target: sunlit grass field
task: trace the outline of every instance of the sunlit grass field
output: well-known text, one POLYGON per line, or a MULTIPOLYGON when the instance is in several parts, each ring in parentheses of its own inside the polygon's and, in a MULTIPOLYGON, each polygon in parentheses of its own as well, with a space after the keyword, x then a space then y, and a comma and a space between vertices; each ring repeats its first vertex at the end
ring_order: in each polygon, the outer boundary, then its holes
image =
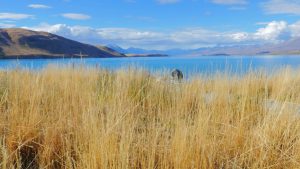
POLYGON ((70 67, 60 68, 51 66, 39 71, 30 71, 18 69, 0 72, 0 168, 4 169, 19 168, 34 168, 99 169, 116 168, 120 169, 133 168, 165 169, 208 168, 215 169, 224 168, 300 168, 300 105, 300 73, 294 70, 284 69, 273 75, 268 76, 264 73, 254 72, 241 76, 222 73, 209 76, 200 75, 192 77, 179 83, 171 80, 168 73, 158 77, 145 71, 136 69, 126 69, 113 72, 90 68, 74 68, 70 67))

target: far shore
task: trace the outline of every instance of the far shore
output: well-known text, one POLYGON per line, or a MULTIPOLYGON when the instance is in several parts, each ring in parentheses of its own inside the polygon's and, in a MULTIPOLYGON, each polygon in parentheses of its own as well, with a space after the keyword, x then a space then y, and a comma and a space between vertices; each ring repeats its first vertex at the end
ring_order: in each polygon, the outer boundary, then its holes
POLYGON ((158 54, 127 54, 123 57, 119 57, 101 56, 100 57, 94 56, 84 56, 84 57, 77 55, 70 56, 54 55, 27 55, 9 56, 0 56, 0 59, 70 59, 75 58, 73 59, 78 59, 83 58, 81 59, 92 58, 125 58, 142 57, 167 57, 170 55, 158 54))

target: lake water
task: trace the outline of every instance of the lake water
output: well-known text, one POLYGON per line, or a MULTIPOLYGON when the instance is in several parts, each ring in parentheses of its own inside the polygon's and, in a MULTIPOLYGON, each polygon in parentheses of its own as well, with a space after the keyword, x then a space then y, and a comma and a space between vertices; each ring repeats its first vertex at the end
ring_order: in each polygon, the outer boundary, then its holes
POLYGON ((9 69, 17 67, 32 69, 37 70, 45 67, 50 64, 51 65, 64 66, 70 64, 81 65, 99 67, 106 68, 112 70, 129 67, 130 66, 137 67, 141 67, 148 70, 157 72, 158 71, 168 71, 176 68, 182 70, 186 74, 202 73, 207 74, 218 72, 222 72, 227 71, 237 73, 244 73, 250 70, 264 69, 270 72, 277 69, 287 66, 294 68, 300 68, 300 56, 203 56, 199 57, 157 57, 123 58, 100 58, 76 59, 35 59, 5 60, 0 60, 0 69, 9 69))

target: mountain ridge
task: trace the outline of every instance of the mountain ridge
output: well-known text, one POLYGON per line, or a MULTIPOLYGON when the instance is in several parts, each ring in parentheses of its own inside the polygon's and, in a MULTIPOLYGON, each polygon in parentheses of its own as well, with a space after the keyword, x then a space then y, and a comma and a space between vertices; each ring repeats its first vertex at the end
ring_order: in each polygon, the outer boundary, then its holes
POLYGON ((102 58, 109 57, 126 57, 125 55, 114 50, 109 48, 100 48, 92 45, 86 44, 72 40, 53 34, 45 32, 41 32, 24 29, 18 28, 11 28, 7 29, 0 29, 0 58, 6 59, 21 58, 63 58, 96 57, 102 58))

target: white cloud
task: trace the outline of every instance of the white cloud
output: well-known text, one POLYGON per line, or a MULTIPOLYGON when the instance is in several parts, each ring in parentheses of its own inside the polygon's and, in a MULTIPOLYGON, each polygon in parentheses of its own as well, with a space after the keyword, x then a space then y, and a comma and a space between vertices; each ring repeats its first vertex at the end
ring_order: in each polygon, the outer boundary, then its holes
POLYGON ((289 25, 286 21, 273 21, 263 25, 263 27, 254 32, 222 32, 199 28, 189 28, 173 31, 158 31, 142 30, 126 28, 95 28, 80 26, 70 26, 63 24, 50 25, 46 24, 42 24, 36 27, 30 28, 31 29, 41 31, 45 31, 63 36, 72 39, 87 43, 98 44, 116 44, 126 48, 127 47, 135 47, 149 49, 160 49, 183 48, 196 48, 208 46, 221 45, 247 44, 274 43, 296 37, 300 37, 300 21, 289 25))
POLYGON ((201 28, 189 28, 181 30, 166 32, 149 31, 126 28, 100 28, 96 29, 88 27, 78 26, 70 26, 63 24, 50 25, 46 24, 42 24, 38 26, 30 29, 41 31, 45 31, 63 36, 72 39, 88 43, 99 44, 115 44, 119 45, 123 47, 135 47, 153 49, 185 48, 196 48, 206 46, 212 46, 218 43, 223 44, 230 44, 240 42, 245 39, 246 34, 240 33, 227 33, 212 31, 201 28))
POLYGON ((179 2, 181 0, 157 0, 159 3, 164 4, 170 4, 179 2))
POLYGON ((265 27, 258 29, 255 34, 254 32, 253 38, 255 39, 259 39, 267 41, 276 42, 288 40, 292 38, 299 38, 300 36, 300 21, 296 22, 297 23, 288 24, 287 22, 283 21, 273 21, 268 23, 262 22, 262 24, 265 24, 265 27))
POLYGON ((277 40, 285 40, 290 38, 290 33, 291 35, 287 22, 283 21, 272 21, 266 25, 266 27, 258 29, 256 33, 254 35, 255 38, 259 39, 276 41, 277 40))
POLYGON ((300 1, 298 0, 268 0, 267 2, 263 3, 262 2, 262 6, 264 10, 267 14, 291 14, 300 15, 300 1))
POLYGON ((231 5, 242 5, 247 4, 247 0, 211 0, 212 2, 216 4, 231 5))
POLYGON ((239 42, 249 39, 249 35, 250 37, 249 33, 245 32, 236 32, 238 33, 234 33, 230 34, 230 37, 234 40, 238 41, 239 42))
POLYGON ((75 13, 66 13, 62 14, 63 17, 68 19, 79 20, 86 20, 91 18, 91 16, 85 14, 75 13))
POLYGON ((44 9, 51 8, 51 7, 46 5, 40 4, 32 4, 28 5, 29 8, 40 9, 44 9))
POLYGON ((7 19, 16 20, 25 19, 32 18, 35 16, 27 14, 15 13, 0 13, 0 19, 7 19))
POLYGON ((289 28, 291 32, 292 37, 300 37, 300 21, 299 21, 295 23, 290 25, 289 28))
POLYGON ((5 23, 0 23, 0 28, 12 28, 17 26, 15 24, 5 23))
POLYGON ((113 43, 120 44, 118 43, 126 44, 131 45, 129 44, 148 43, 151 41, 158 41, 163 38, 163 34, 155 32, 149 31, 142 31, 134 29, 124 28, 99 28, 97 29, 88 27, 80 26, 70 26, 63 24, 50 25, 46 24, 42 24, 41 25, 29 29, 31 29, 40 31, 44 31, 56 34, 84 42, 98 44, 108 44, 113 43))

